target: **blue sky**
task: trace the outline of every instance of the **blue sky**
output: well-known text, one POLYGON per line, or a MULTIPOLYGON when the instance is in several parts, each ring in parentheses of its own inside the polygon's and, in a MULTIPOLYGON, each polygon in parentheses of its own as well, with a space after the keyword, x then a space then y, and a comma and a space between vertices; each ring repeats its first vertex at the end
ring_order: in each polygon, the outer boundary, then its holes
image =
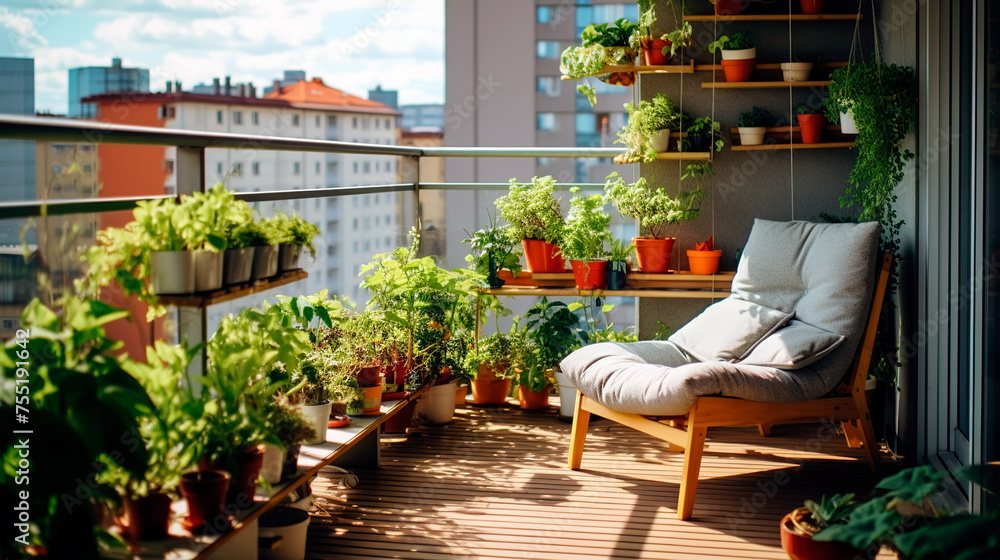
POLYGON ((441 103, 444 95, 444 0, 5 0, 0 8, 0 55, 35 58, 36 110, 64 114, 67 109, 68 69, 83 66, 108 66, 115 55, 128 67, 138 66, 150 69, 150 90, 162 91, 167 80, 181 80, 186 90, 200 82, 210 83, 213 77, 231 76, 234 82, 252 82, 259 87, 267 86, 286 69, 306 70, 308 77, 320 76, 327 84, 363 97, 376 85, 399 90, 400 103, 441 103))

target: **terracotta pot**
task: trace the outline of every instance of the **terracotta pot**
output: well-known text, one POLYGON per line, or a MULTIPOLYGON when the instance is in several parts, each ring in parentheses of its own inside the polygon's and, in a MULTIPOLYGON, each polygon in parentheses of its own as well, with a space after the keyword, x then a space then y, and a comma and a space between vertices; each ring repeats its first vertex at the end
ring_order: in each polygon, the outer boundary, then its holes
POLYGON ((807 144, 813 144, 822 142, 824 132, 827 126, 827 120, 824 114, 803 114, 797 116, 801 137, 802 143, 807 144))
POLYGON ((756 62, 756 58, 752 59, 722 60, 721 61, 725 77, 727 82, 745 82, 750 81, 754 73, 756 62))
POLYGON ((256 482, 263 466, 264 452, 263 446, 257 446, 234 454, 235 467, 232 473, 232 479, 227 496, 227 502, 243 509, 252 505, 256 487, 256 482))
POLYGON ((663 53, 662 48, 672 46, 672 41, 670 41, 656 38, 642 41, 641 50, 643 54, 646 65, 662 65, 667 64, 668 58, 663 53))
POLYGON ((800 517, 809 511, 804 508, 800 508, 784 516, 780 524, 781 543, 783 549, 792 560, 846 560, 854 557, 857 552, 845 543, 836 541, 814 541, 811 536, 800 534, 796 529, 792 520, 793 516, 800 517))
POLYGON ((807 14, 818 14, 824 11, 826 0, 800 0, 800 5, 802 13, 807 14))
POLYGON ((285 447, 285 454, 282 466, 281 476, 281 480, 287 480, 295 476, 297 469, 298 460, 301 449, 301 444, 296 444, 294 445, 289 445, 285 447))
POLYGON ((525 271, 520 272, 517 278, 514 277, 511 271, 507 270, 501 270, 497 272, 499 278, 504 281, 504 285, 509 286, 533 286, 534 284, 530 274, 525 271))
POLYGON ((721 16, 725 16, 740 15, 744 9, 747 2, 747 0, 718 0, 715 4, 715 13, 721 16))
POLYGON ((634 237, 631 242, 636 246, 635 252, 638 266, 641 272, 646 273, 656 273, 661 274, 669 271, 672 250, 676 238, 653 239, 640 237, 634 237))
POLYGON ((364 387, 368 387, 377 385, 381 385, 380 379, 381 369, 379 366, 368 366, 360 368, 360 369, 357 375, 357 379, 360 386, 364 387))
POLYGON ((719 262, 722 254, 721 250, 702 251, 694 250, 687 250, 687 256, 689 260, 690 270, 692 274, 701 275, 708 275, 717 274, 719 267, 719 262))
POLYGON ((376 385, 371 387, 364 387, 364 397, 363 414, 377 414, 380 410, 382 398, 382 389, 381 385, 376 385))
POLYGON ((347 407, 347 403, 342 403, 332 402, 331 405, 329 416, 331 419, 336 416, 342 416, 346 414, 347 407))
POLYGON ((385 433, 405 433, 407 428, 411 425, 416 406, 416 401, 412 401, 394 415, 389 418, 383 423, 385 433))
POLYGON ((466 403, 466 399, 468 392, 468 386, 464 385, 457 388, 455 398, 455 402, 456 406, 464 406, 466 403))
POLYGON ((473 396, 473 404, 482 405, 494 405, 505 404, 507 396, 510 390, 511 379, 497 379, 492 367, 485 365, 481 365, 478 367, 476 379, 472 380, 471 384, 473 396))
POLYGON ((556 245, 539 240, 527 239, 523 239, 522 243, 528 270, 532 272, 551 273, 565 272, 565 262, 556 245))
POLYGON ((194 528, 202 527, 209 521, 213 526, 222 524, 216 522, 219 518, 226 519, 225 508, 226 496, 230 482, 230 474, 223 470, 200 470, 182 474, 180 482, 180 490, 188 504, 188 525, 194 528))
POLYGON ((601 289, 605 287, 607 283, 607 273, 606 275, 608 261, 604 260, 598 261, 584 261, 570 260, 576 286, 580 289, 590 290, 591 289, 601 289))
POLYGON ((168 495, 161 493, 150 493, 149 495, 135 499, 126 497, 123 504, 128 526, 123 527, 124 534, 133 540, 159 540, 167 537, 170 515, 171 499, 168 495))
POLYGON ((549 404, 549 393, 551 388, 551 384, 547 384, 541 391, 534 391, 522 386, 518 386, 519 408, 527 410, 535 410, 548 408, 549 404))

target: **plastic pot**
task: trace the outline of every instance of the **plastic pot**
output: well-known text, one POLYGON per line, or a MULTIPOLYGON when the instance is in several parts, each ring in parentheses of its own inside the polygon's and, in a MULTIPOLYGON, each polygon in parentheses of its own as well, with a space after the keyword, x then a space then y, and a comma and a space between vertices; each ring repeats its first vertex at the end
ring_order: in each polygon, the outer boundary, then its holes
POLYGON ((189 294, 195 291, 195 272, 194 253, 190 251, 153 251, 150 255, 150 272, 153 291, 157 294, 189 294))
POLYGON ((607 265, 608 261, 604 260, 581 261, 571 260, 570 262, 577 288, 586 290, 601 289, 605 287, 607 283, 607 265))
POLYGON ((686 138, 687 142, 686 149, 681 151, 696 152, 706 152, 712 149, 709 143, 709 139, 710 135, 705 133, 692 133, 688 132, 686 138))
POLYGON ((800 517, 809 512, 804 508, 799 508, 788 514, 780 522, 780 536, 782 548, 792 560, 845 560, 853 558, 858 551, 851 548, 848 544, 837 541, 815 541, 811 536, 798 532, 792 520, 792 516, 800 517))
POLYGON ((251 277, 254 253, 254 247, 247 247, 240 249, 229 249, 224 252, 223 265, 223 283, 226 285, 232 285, 249 282, 251 277))
POLYGON ((799 81, 809 81, 810 73, 814 66, 814 63, 792 62, 785 62, 780 64, 784 81, 794 82, 799 81))
POLYGON ((559 416, 561 420, 570 419, 574 416, 575 412, 577 396, 577 391, 567 375, 556 367, 554 374, 559 391, 560 402, 559 411, 559 416))
POLYGON ((280 271, 286 271, 300 268, 299 265, 299 259, 303 246, 300 244, 283 244, 279 246, 278 269, 280 271))
POLYGON ((279 247, 276 245, 270 245, 266 246, 255 246, 252 269, 252 279, 256 280, 273 277, 277 274, 278 268, 279 247))
POLYGON ((416 404, 414 415, 415 422, 419 424, 444 424, 450 422, 453 418, 456 405, 456 396, 458 387, 456 382, 450 382, 445 384, 433 386, 416 404))
POLYGON ((756 56, 756 46, 744 49, 721 49, 721 56, 722 60, 753 60, 755 64, 756 56))
POLYGON ((626 275, 626 264, 623 262, 613 262, 607 267, 606 274, 606 285, 609 290, 620 290, 625 288, 627 276, 626 275), (618 264, 618 269, 614 266, 618 264))
POLYGON ((194 471, 182 474, 179 487, 188 505, 188 515, 187 524, 193 528, 202 527, 208 522, 215 526, 228 527, 228 522, 222 523, 227 517, 224 509, 226 497, 230 482, 230 476, 228 472, 216 469, 194 471))
POLYGON ((668 58, 663 53, 663 48, 671 46, 672 42, 667 40, 653 38, 655 39, 643 40, 641 50, 647 65, 662 65, 667 64, 668 58))
POLYGON ((551 388, 551 384, 547 384, 541 391, 534 391, 524 386, 518 386, 519 408, 527 410, 536 410, 548 408, 549 404, 549 393, 551 388))
POLYGON ((646 273, 656 273, 661 274, 669 271, 672 250, 676 238, 653 239, 640 237, 636 237, 631 239, 635 246, 636 257, 638 266, 641 272, 646 273))
POLYGON ((756 62, 755 58, 748 59, 722 60, 721 63, 724 73, 727 82, 746 82, 751 80, 754 73, 756 62))
POLYGON ((853 110, 849 110, 846 112, 839 112, 840 118, 841 132, 844 134, 858 134, 859 132, 853 114, 853 110))
POLYGON ((496 405, 505 404, 507 396, 510 390, 511 380, 497 378, 493 368, 487 365, 480 365, 477 370, 477 374, 475 379, 471 383, 473 398, 472 403, 478 405, 496 405))
POLYGON ((738 127, 741 144, 746 146, 753 145, 760 145, 764 143, 766 132, 766 127, 738 127))
POLYGON ((172 499, 167 495, 162 493, 155 492, 136 499, 126 497, 123 502, 127 525, 123 527, 123 533, 133 540, 158 540, 167 538, 172 499))
POLYGON ((331 408, 331 402, 317 405, 299 405, 300 412, 313 428, 316 434, 312 440, 302 442, 308 445, 321 444, 326 442, 327 429, 331 408))
POLYGON ((265 548, 259 548, 258 557, 262 560, 304 560, 306 552, 306 541, 310 516, 308 512, 294 507, 276 507, 264 513, 258 520, 258 538, 265 539, 280 537, 279 545, 273 549, 265 548))
POLYGON ((800 5, 802 13, 807 14, 816 14, 823 13, 825 6, 826 0, 800 0, 800 5))
POLYGON ((261 473, 265 481, 271 484, 275 484, 281 481, 285 451, 282 447, 266 442, 263 446, 264 452, 261 473))
POLYGON ((653 132, 650 136, 650 144, 656 152, 667 152, 669 149, 671 131, 668 129, 653 132))
POLYGON ((468 386, 463 385, 456 388, 455 401, 456 407, 460 406, 464 406, 466 402, 466 398, 468 394, 468 386))
POLYGON ((827 126, 827 118, 822 114, 803 114, 797 116, 801 137, 802 143, 807 144, 813 144, 822 142, 824 133, 827 126))
POLYGON ((687 256, 689 260, 690 270, 692 274, 701 275, 708 275, 717 274, 719 267, 719 262, 722 254, 721 250, 702 251, 696 250, 687 250, 687 256))
POLYGON ((194 252, 195 277, 195 291, 202 292, 218 290, 222 287, 224 256, 222 252, 200 251, 194 252))
POLYGON ((264 452, 263 446, 256 446, 233 454, 235 465, 234 472, 230 473, 232 477, 227 497, 227 502, 241 508, 249 507, 253 503, 256 487, 256 482, 263 466, 264 452))
POLYGON ((718 0, 715 3, 715 13, 721 16, 725 16, 740 15, 746 6, 747 0, 718 0))
POLYGON ((363 407, 363 414, 376 414, 380 411, 382 398, 382 388, 381 383, 377 385, 368 387, 363 387, 364 392, 363 407))
POLYGON ((565 272, 565 261, 559 253, 559 248, 555 245, 541 240, 525 239, 522 242, 528 270, 532 272, 549 273, 565 272))

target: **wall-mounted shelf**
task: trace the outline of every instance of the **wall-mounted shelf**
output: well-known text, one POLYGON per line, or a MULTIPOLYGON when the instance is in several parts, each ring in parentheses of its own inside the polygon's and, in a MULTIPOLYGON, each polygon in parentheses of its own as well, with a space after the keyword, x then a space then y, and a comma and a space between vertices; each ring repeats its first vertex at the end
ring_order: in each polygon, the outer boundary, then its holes
POLYGON ((513 296, 594 297, 642 297, 665 298, 709 298, 714 299, 728 297, 735 272, 722 272, 712 275, 697 275, 687 271, 672 271, 666 274, 653 274, 637 272, 631 272, 626 275, 626 288, 622 290, 581 290, 573 287, 573 276, 572 272, 550 273, 533 273, 532 281, 546 286, 505 286, 501 288, 483 290, 487 294, 513 296))
POLYGON ((732 141, 731 146, 732 151, 760 151, 798 149, 822 149, 849 148, 855 146, 854 135, 843 134, 839 125, 832 125, 827 127, 825 142, 808 144, 802 142, 799 127, 775 127, 767 128, 764 144, 756 145, 742 145, 738 128, 731 128, 730 132, 732 141))
POLYGON ((658 152, 656 158, 658 160, 689 161, 710 161, 712 153, 708 152, 681 152, 669 151, 667 152, 658 152))
POLYGON ((213 305, 240 298, 307 278, 308 273, 301 269, 293 269, 270 279, 259 280, 251 283, 237 285, 210 292, 187 295, 163 295, 157 297, 162 305, 171 305, 179 307, 201 307, 213 305))
POLYGON ((729 82, 722 81, 710 82, 703 82, 700 86, 704 89, 760 89, 777 88, 800 87, 826 87, 830 85, 832 81, 795 81, 791 82, 783 81, 763 81, 729 82))
POLYGON ((798 21, 853 21, 859 17, 857 13, 849 14, 790 14, 761 14, 722 16, 718 16, 714 14, 702 15, 688 15, 684 16, 684 21, 695 22, 711 22, 717 20, 723 22, 762 22, 773 21, 777 22, 798 21))
POLYGON ((609 290, 582 290, 575 288, 552 288, 505 287, 497 289, 485 289, 483 293, 500 296, 537 296, 560 297, 638 297, 684 299, 723 299, 731 294, 727 291, 716 291, 673 289, 643 289, 609 290))

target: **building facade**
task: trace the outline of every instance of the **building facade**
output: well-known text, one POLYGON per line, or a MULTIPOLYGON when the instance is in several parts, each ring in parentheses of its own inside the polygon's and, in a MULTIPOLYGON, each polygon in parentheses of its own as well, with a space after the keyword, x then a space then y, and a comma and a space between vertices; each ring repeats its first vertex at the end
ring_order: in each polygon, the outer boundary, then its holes
MULTIPOLYGON (((0 200, 11 201, 35 199, 35 142, 19 141, 0 141, 0 200)), ((23 115, 34 115, 34 60, 29 58, 12 58, 0 57, 0 113, 23 115)), ((0 245, 19 244, 21 230, 26 220, 0 220, 0 245)), ((33 233, 29 232, 29 243, 34 243, 33 233)))
POLYGON ((443 132, 444 128, 444 106, 440 104, 417 104, 415 105, 406 105, 399 107, 402 114, 401 125, 402 130, 408 130, 416 132, 443 132))
POLYGON ((69 69, 69 98, 68 117, 96 118, 96 106, 82 102, 84 98, 105 93, 126 92, 149 92, 149 70, 142 68, 123 68, 121 59, 115 57, 110 67, 86 67, 69 69))

